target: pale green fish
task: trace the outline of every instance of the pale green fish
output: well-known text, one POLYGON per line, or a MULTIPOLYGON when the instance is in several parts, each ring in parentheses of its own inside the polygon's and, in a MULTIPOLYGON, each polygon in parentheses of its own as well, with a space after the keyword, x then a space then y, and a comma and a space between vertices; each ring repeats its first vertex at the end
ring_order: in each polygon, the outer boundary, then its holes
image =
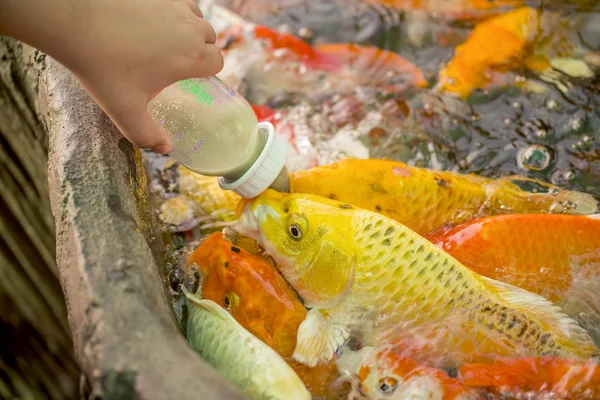
POLYGON ((295 289, 310 310, 299 328, 296 347, 293 355, 296 360, 310 366, 332 358, 337 350, 351 337, 360 340, 366 346, 377 346, 383 343, 393 344, 417 354, 407 354, 433 366, 453 368, 464 362, 489 361, 498 356, 526 356, 549 355, 586 360, 598 350, 586 331, 543 297, 504 283, 480 276, 467 268, 441 249, 403 225, 380 214, 314 195, 279 193, 269 189, 254 199, 240 201, 236 229, 256 239, 275 260, 282 275, 295 289))
POLYGON ((276 352, 245 329, 228 313, 216 303, 211 300, 204 300, 186 292, 188 309, 187 330, 187 338, 192 347, 201 355, 203 359, 215 368, 218 372, 253 400, 311 400, 311 395, 301 380, 295 372, 276 352))

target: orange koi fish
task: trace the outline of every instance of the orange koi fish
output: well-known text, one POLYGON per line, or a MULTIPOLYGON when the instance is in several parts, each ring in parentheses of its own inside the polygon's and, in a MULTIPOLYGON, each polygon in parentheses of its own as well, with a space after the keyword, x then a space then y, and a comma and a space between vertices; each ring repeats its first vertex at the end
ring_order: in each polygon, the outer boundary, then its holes
POLYGON ((389 78, 391 74, 400 75, 409 79, 407 79, 412 85, 423 87, 427 86, 427 82, 422 72, 413 64, 398 54, 390 51, 371 46, 338 43, 336 44, 325 44, 314 47, 316 52, 327 55, 336 60, 343 65, 349 70, 362 75, 370 77, 372 79, 384 79, 389 78))
POLYGON ((307 310, 294 292, 272 265, 265 258, 250 253, 226 240, 220 231, 207 237, 201 245, 190 256, 186 270, 186 275, 198 273, 200 277, 202 298, 214 301, 228 311, 238 323, 281 355, 299 375, 309 390, 316 398, 335 399, 338 394, 330 389, 330 384, 339 376, 334 362, 311 368, 293 361, 291 357, 295 347, 298 327, 305 317, 307 310))
POLYGON ((443 91, 454 93, 462 97, 468 97, 473 90, 486 88, 499 73, 504 73, 517 66, 522 62, 533 31, 537 30, 539 14, 538 10, 528 7, 524 7, 491 19, 476 26, 472 33, 466 42, 456 48, 454 56, 440 74, 439 88, 443 91))
POLYGON ((474 389, 466 387, 458 380, 450 377, 444 371, 422 365, 412 359, 390 349, 375 349, 367 347, 362 349, 358 352, 343 352, 338 362, 338 368, 353 377, 352 382, 352 390, 349 399, 387 400, 414 399, 447 400, 473 400, 481 398, 474 389), (358 358, 358 363, 354 360, 358 358))
POLYGON ((255 38, 265 42, 267 49, 275 50, 278 49, 286 49, 297 55, 309 68, 332 71, 340 70, 342 64, 334 58, 329 56, 327 53, 319 51, 315 49, 303 40, 293 35, 275 31, 265 26, 256 25, 254 29, 255 38))
POLYGON ((589 331, 596 342, 600 342, 600 243, 600 216, 552 215, 524 215, 502 215, 475 220, 451 229, 442 229, 429 235, 428 239, 433 242, 474 272, 492 279, 496 279, 541 295, 552 301, 589 331))
POLYGON ((458 370, 460 380, 467 386, 483 388, 494 388, 503 392, 528 392, 535 391, 539 394, 551 392, 561 399, 597 399, 600 395, 600 366, 593 360, 583 363, 577 362, 555 357, 537 357, 531 358, 500 359, 494 364, 468 364, 461 366, 458 370))
MULTIPOLYGON (((372 83, 373 79, 386 82, 392 82, 400 77, 404 85, 426 86, 427 82, 419 69, 410 62, 398 54, 372 46, 349 44, 326 44, 314 47, 299 38, 287 33, 278 32, 262 25, 246 24, 242 26, 235 25, 219 33, 219 42, 226 52, 237 50, 246 55, 240 56, 243 63, 254 58, 260 66, 277 61, 268 68, 271 80, 276 80, 278 87, 315 85, 322 87, 322 75, 326 72, 328 82, 333 85, 332 92, 343 91, 342 88, 354 87, 358 82, 372 83), (305 77, 293 64, 301 64, 312 73, 305 77), (260 49, 255 48, 258 40, 260 49)), ((255 74, 269 73, 259 68, 249 68, 255 74)))

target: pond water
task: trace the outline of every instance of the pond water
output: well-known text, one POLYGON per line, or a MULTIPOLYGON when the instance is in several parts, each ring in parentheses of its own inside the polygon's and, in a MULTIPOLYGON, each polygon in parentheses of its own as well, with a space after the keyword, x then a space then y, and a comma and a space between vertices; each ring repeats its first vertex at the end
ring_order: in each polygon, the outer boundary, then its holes
MULTIPOLYGON (((223 0, 204 14, 213 19, 225 57, 225 67, 219 77, 239 91, 256 108, 259 119, 269 119, 290 144, 289 170, 298 171, 332 163, 348 157, 395 160, 411 167, 476 175, 492 179, 520 175, 512 181, 526 193, 555 195, 563 190, 567 197, 538 213, 591 214, 600 212, 588 204, 600 201, 600 5, 597 1, 448 0, 444 1, 374 0, 281 0, 223 0), (588 193, 587 209, 577 210, 576 200, 567 191, 588 193)), ((600 395, 600 374, 592 364, 573 364, 574 360, 521 358, 517 351, 494 370, 467 363, 448 367, 404 354, 390 356, 396 364, 385 364, 379 354, 367 374, 357 372, 345 381, 337 376, 353 368, 338 372, 329 364, 316 372, 296 364, 272 343, 252 327, 244 327, 276 349, 292 366, 316 398, 346 398, 351 386, 354 398, 465 398, 595 398, 600 395), (583 376, 563 378, 575 368, 585 372, 589 386, 572 388, 583 376), (487 382, 485 390, 472 392, 462 386, 467 380, 487 382), (324 390, 329 375, 335 375, 336 390, 324 390), (536 382, 536 373, 554 377, 536 382), (399 365, 412 367, 402 373, 399 365)), ((600 323, 599 300, 593 295, 600 287, 600 233, 598 226, 567 222, 561 226, 530 219, 510 226, 485 242, 462 248, 453 247, 464 232, 420 232, 400 217, 388 214, 431 240, 479 274, 541 294, 563 308, 598 341, 593 332, 600 323), (512 247, 522 254, 529 251, 526 267, 501 265, 499 254, 512 247), (563 246, 547 257, 529 244, 528 240, 563 246), (569 297, 566 301, 548 288, 566 279, 569 297), (594 306, 581 311, 575 303, 581 298, 594 306), (546 225, 554 232, 537 236, 546 225), (555 259, 562 257, 567 261, 565 266, 555 259)), ((257 257, 274 262, 262 247, 248 242, 228 227, 234 218, 230 205, 236 200, 223 197, 213 181, 191 176, 165 157, 152 158, 155 187, 162 200, 158 206, 169 242, 167 268, 176 311, 185 330, 187 314, 182 289, 198 291, 200 271, 191 269, 190 255, 208 234, 225 228, 225 239, 245 250, 248 264, 264 269, 257 257)), ((493 212, 488 204, 494 195, 486 188, 486 212, 446 221, 453 224, 495 214, 518 214, 516 208, 493 212)), ((247 311, 232 312, 230 293, 221 304, 243 325, 240 315, 250 324, 247 311)), ((213 250, 233 264, 246 262, 223 250, 213 250)), ((232 290, 238 302, 250 295, 232 290)), ((359 358, 361 345, 349 345, 359 358)), ((212 265, 206 256, 195 263, 212 265)), ((260 318, 275 318, 263 310, 260 318)))

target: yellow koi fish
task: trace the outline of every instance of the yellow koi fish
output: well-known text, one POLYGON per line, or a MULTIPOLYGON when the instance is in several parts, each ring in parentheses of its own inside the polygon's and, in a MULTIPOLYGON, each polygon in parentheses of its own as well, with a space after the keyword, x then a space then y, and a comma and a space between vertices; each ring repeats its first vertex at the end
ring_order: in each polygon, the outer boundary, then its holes
POLYGON ((412 167, 400 162, 388 160, 347 158, 336 163, 290 174, 290 188, 292 193, 308 193, 350 203, 358 207, 378 212, 403 224, 423 236, 448 223, 457 224, 488 215, 503 214, 530 214, 547 213, 592 214, 598 211, 598 201, 588 194, 566 190, 527 178, 514 176, 495 179, 490 179, 474 175, 412 167), (523 181, 544 189, 548 193, 530 193, 519 188, 513 181, 523 181), (558 205, 571 203, 576 207, 564 209, 558 205))
POLYGON ((160 217, 163 222, 173 225, 180 225, 192 222, 227 222, 235 220, 235 209, 240 197, 233 191, 221 189, 218 182, 218 177, 204 176, 195 173, 179 164, 176 168, 178 180, 179 195, 166 200, 161 206, 161 212, 160 217))
POLYGON ((588 333, 545 298, 510 285, 477 275, 435 245, 405 226, 385 216, 344 203, 309 194, 282 194, 269 189, 255 199, 240 201, 236 230, 257 240, 276 261, 283 276, 296 291, 310 310, 299 328, 293 358, 309 366, 331 360, 338 349, 351 338, 359 340, 365 346, 377 346, 383 343, 395 343, 400 348, 414 351, 417 356, 426 358, 431 366, 453 368, 462 363, 493 359, 498 356, 523 356, 552 355, 575 359, 587 359, 598 351, 588 333))

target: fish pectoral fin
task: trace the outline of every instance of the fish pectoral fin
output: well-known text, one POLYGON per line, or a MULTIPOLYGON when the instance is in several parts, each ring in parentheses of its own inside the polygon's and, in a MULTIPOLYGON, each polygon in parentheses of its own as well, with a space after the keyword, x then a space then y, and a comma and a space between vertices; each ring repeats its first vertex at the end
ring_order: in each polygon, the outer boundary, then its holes
POLYGON ((335 353, 349 339, 349 331, 344 325, 336 324, 331 318, 318 309, 312 309, 307 313, 306 317, 299 327, 297 337, 297 343, 293 355, 294 360, 313 368, 320 362, 328 362, 334 357, 335 353))

